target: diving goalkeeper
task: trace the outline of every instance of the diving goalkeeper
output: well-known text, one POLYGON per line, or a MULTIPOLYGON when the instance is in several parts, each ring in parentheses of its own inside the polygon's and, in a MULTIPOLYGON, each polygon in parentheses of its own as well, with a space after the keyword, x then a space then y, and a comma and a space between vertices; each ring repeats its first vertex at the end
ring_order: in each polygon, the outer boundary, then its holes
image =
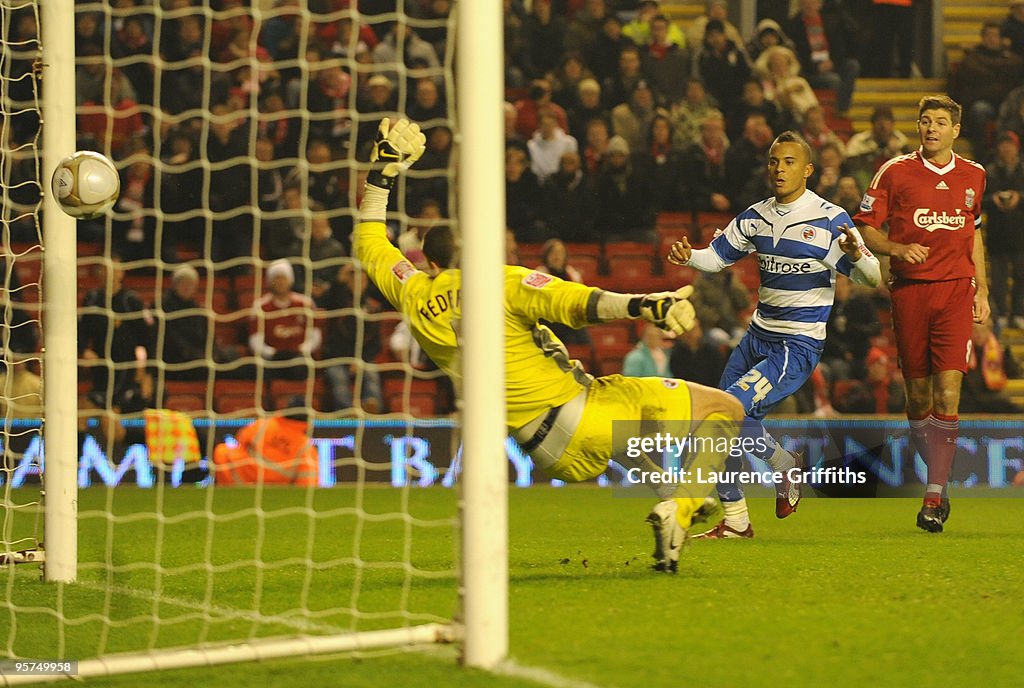
MULTIPOLYGON (((563 323, 574 328, 605 321, 642 318, 679 334, 694 326, 694 310, 686 297, 693 291, 689 285, 675 292, 640 295, 615 293, 566 281, 521 267, 505 266, 505 380, 508 430, 538 467, 562 481, 585 481, 601 474, 613 458, 627 469, 637 467, 644 476, 664 471, 643 452, 627 451, 626 440, 675 421, 679 431, 711 438, 736 437, 745 411, 736 399, 725 392, 680 380, 657 378, 593 377, 569 357, 564 346, 540 320, 563 323)), ((407 317, 413 335, 433 361, 456 381, 460 375, 457 333, 461 316, 461 270, 449 267, 457 263, 457 246, 450 229, 440 225, 429 230, 422 243, 429 268, 418 271, 387 238, 384 224, 389 193, 399 175, 422 155, 426 141, 417 124, 401 119, 393 125, 386 118, 381 123, 371 159, 375 164, 368 177, 353 238, 354 254, 385 297, 407 317)), ((674 572, 694 514, 703 504, 711 486, 681 484, 652 484, 661 499, 647 518, 655 533, 655 569, 674 572)), ((717 470, 724 458, 721 452, 692 451, 688 460, 706 470, 717 470)))

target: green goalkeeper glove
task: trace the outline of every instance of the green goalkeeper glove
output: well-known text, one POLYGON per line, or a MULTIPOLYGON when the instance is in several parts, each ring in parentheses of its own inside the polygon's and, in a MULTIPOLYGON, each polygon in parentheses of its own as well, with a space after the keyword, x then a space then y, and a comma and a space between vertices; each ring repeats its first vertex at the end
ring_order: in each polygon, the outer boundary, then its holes
POLYGON ((370 159, 371 163, 377 163, 368 176, 368 183, 382 188, 391 189, 398 175, 405 171, 424 154, 426 143, 425 135, 421 131, 419 125, 404 118, 400 119, 391 127, 390 118, 384 118, 380 123, 370 159))
POLYGON ((693 293, 693 285, 687 285, 674 292, 665 292, 650 294, 634 299, 635 303, 630 304, 630 315, 634 317, 640 317, 678 335, 683 334, 694 327, 696 319, 695 311, 693 306, 688 299, 693 293))

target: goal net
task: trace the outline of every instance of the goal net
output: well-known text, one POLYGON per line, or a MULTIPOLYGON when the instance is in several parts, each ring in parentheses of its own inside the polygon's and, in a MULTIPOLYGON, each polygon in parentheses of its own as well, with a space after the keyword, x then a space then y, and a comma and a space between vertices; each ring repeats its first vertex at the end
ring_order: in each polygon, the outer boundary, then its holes
POLYGON ((428 153, 393 192, 387 223, 412 261, 423 259, 417 241, 425 228, 455 218, 454 15, 432 13, 446 3, 257 1, 95 2, 0 0, 3 251, 3 464, 0 468, 0 659, 77 659, 79 676, 457 640, 462 633, 458 501, 459 441, 455 389, 422 355, 394 311, 352 260, 349 242, 374 133, 381 118, 407 116, 428 130, 428 153), (114 161, 121 175, 121 197, 107 216, 77 223, 76 266, 43 260, 61 224, 42 210, 50 173, 42 150, 60 140, 42 98, 60 88, 75 104, 74 136, 54 160, 78 149, 98 150, 114 161), (52 507, 58 462, 78 487, 69 508, 78 534, 69 577, 49 575, 56 530, 42 514, 52 507), (77 282, 77 380, 40 374, 51 366, 50 336, 61 331, 74 341, 74 325, 48 305, 63 269, 77 282), (45 22, 74 25, 74 80, 55 78, 45 70, 59 60, 45 22), (78 440, 73 465, 54 454, 49 429, 58 424, 78 440), (51 400, 77 400, 77 419, 52 417, 51 400))

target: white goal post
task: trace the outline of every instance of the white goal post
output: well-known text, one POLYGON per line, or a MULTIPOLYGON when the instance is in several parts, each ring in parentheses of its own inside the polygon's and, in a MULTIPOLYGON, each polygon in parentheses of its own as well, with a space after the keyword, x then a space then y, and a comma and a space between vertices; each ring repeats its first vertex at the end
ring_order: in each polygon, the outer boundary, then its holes
POLYGON ((491 2, 458 2, 459 123, 461 132, 460 209, 463 248, 464 398, 464 498, 465 662, 475 667, 492 668, 505 658, 508 648, 508 557, 507 470, 504 455, 505 407, 504 388, 492 382, 504 379, 504 272, 504 177, 496 168, 496 161, 503 161, 503 78, 502 17, 498 0, 491 2))
POLYGON ((44 227, 43 231, 45 288, 42 306, 45 467, 43 473, 45 496, 45 545, 47 557, 43 567, 45 579, 51 582, 72 583, 77 577, 78 538, 77 510, 78 424, 77 389, 78 366, 77 357, 77 262, 76 221, 61 211, 49 187, 50 176, 60 160, 75 150, 75 81, 74 0, 41 0, 40 28, 42 44, 43 152, 42 184, 44 204, 44 227))
MULTIPOLYGON (((0 566, 1 617, 37 616, 58 627, 50 657, 78 661, 78 678, 95 676, 436 643, 461 643, 463 664, 490 670, 508 656, 508 474, 504 389, 493 382, 504 377, 503 304, 504 225, 503 14, 500 0, 453 2, 455 49, 447 48, 458 63, 443 66, 447 77, 456 72, 453 120, 458 162, 452 216, 462 238, 464 348, 459 430, 463 443, 456 554, 458 608, 447 622, 410 605, 410 581, 443 579, 445 572, 409 561, 412 528, 436 529, 443 519, 410 513, 407 481, 396 514, 376 514, 363 506, 361 486, 352 505, 332 509, 324 518, 354 520, 353 554, 322 561, 297 532, 293 558, 263 559, 263 548, 274 519, 306 518, 309 537, 324 538, 314 491, 307 488, 304 502, 274 511, 261 483, 254 488, 252 504, 233 515, 220 514, 213 496, 204 497, 200 509, 177 511, 167 506, 166 474, 151 481, 156 512, 119 515, 112 487, 100 507, 81 514, 79 484, 89 469, 80 459, 79 356, 76 325, 83 286, 76 221, 60 211, 50 191, 50 176, 59 161, 77 148, 75 0, 0 0, 4 8, 34 8, 40 29, 42 152, 37 181, 42 191, 43 249, 41 315, 45 461, 41 472, 45 560, 41 569, 53 603, 26 599, 26 567, 0 566), (114 530, 150 520, 158 534, 197 523, 206 560, 181 563, 157 541, 152 561, 119 563, 114 530), (252 519, 259 527, 252 561, 219 562, 212 532, 242 518, 252 519), (398 522, 405 534, 404 562, 364 562, 359 542, 365 528, 398 522), (295 561, 301 575, 301 606, 264 612, 260 582, 295 561), (365 611, 359 596, 364 576, 378 571, 402 576, 400 609, 393 612, 365 611), (308 602, 321 568, 352 564, 353 592, 344 591, 336 609, 320 609, 308 602), (252 568, 257 587, 251 605, 235 612, 216 602, 218 576, 252 568), (138 648, 123 649, 111 630, 139 622, 139 613, 115 613, 118 599, 136 596, 152 615, 151 630, 140 634, 138 648), (70 637, 99 622, 95 655, 69 656, 70 637), (200 626, 199 642, 170 647, 159 634, 190 624, 200 626), (361 620, 392 622, 399 627, 347 631, 330 614, 361 620), (241 629, 236 640, 206 640, 210 630, 235 624, 241 629), (71 609, 78 596, 98 599, 96 611, 76 617, 71 609), (104 533, 106 543, 85 542, 83 517, 104 533), (292 635, 263 636, 253 629, 276 625, 297 630, 292 635), (183 578, 199 589, 197 600, 182 599, 183 578), (150 575, 157 581, 146 597, 134 584, 150 575), (86 551, 102 551, 105 561, 88 561, 86 551), (133 584, 104 586, 116 578, 133 584)), ((0 624, 0 661, 23 658, 15 625, 0 624)), ((280 15, 282 3, 252 0, 254 22, 280 15)), ((0 676, 0 685, 53 681, 64 676, 0 676)), ((183 11, 155 0, 138 6, 158 18, 165 10, 176 19, 183 11)), ((368 469, 358 457, 335 459, 330 469, 351 468, 361 475, 368 469)), ((207 23, 223 18, 208 0, 194 7, 207 23)), ((32 488, 13 484, 11 465, 1 465, 4 490, 32 488)), ((158 180, 167 167, 158 149, 149 153, 158 180)), ((250 260, 258 290, 264 263, 257 255, 250 260)), ((402 23, 409 0, 397 0, 398 13, 385 18, 402 23)), ((169 269, 159 254, 148 266, 159 276, 169 269)), ((204 205, 200 218, 209 226, 221 216, 204 205)), ((85 263, 111 269, 111 256, 106 253, 85 263)), ((212 274, 219 265, 206 257, 193 263, 212 274)), ((209 112, 200 139, 204 144, 216 118, 209 112)), ((357 424, 352 432, 357 452, 366 430, 357 424)), ((138 111, 159 121, 157 108, 143 103, 138 111)), ((351 60, 353 86, 365 67, 351 60)), ((92 2, 89 11, 114 11, 107 3, 92 2)), ((302 52, 288 68, 307 69, 302 52)), ((336 10, 333 15, 360 18, 354 10, 336 10)), ((308 20, 309 9, 300 1, 299 15, 308 20)), ((403 223, 407 221, 404 201, 399 201, 403 223)), ((104 220, 109 243, 112 221, 104 220)), ((214 401, 212 382, 205 398, 214 401)), ((112 59, 102 56, 109 74, 112 59)), ((122 174, 130 163, 117 161, 122 174)), ((353 151, 347 162, 357 168, 353 151)))

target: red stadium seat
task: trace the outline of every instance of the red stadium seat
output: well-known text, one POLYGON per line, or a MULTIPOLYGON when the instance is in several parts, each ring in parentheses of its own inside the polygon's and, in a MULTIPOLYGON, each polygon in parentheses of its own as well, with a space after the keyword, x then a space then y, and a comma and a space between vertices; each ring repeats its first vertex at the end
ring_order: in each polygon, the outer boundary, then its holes
POLYGON ((164 384, 165 392, 169 395, 197 395, 205 397, 209 385, 207 381, 203 380, 198 381, 166 380, 164 384))
POLYGON ((588 372, 592 372, 594 351, 592 344, 570 344, 566 346, 570 359, 579 360, 584 367, 588 372))
POLYGON ((385 377, 383 384, 384 395, 391 413, 408 413, 416 417, 425 418, 435 416, 442 396, 438 380, 433 379, 429 380, 415 379, 407 380, 404 375, 385 377), (408 382, 408 392, 406 387, 408 382))
POLYGON ((192 394, 175 394, 173 395, 167 395, 163 405, 166 409, 184 412, 197 412, 207 410, 206 407, 205 397, 192 394))
POLYGON ((692 214, 688 211, 661 211, 658 215, 656 221, 656 225, 659 229, 663 227, 678 229, 683 231, 688 230, 692 223, 692 214))
POLYGON ((290 401, 293 397, 301 397, 305 399, 309 386, 307 382, 303 381, 287 380, 272 380, 269 385, 270 399, 270 407, 277 410, 289 407, 290 401))
POLYGON ((542 249, 543 245, 539 243, 518 243, 519 264, 532 269, 536 267, 542 263, 543 250, 542 249))
POLYGON ((712 226, 724 229, 733 219, 734 215, 730 213, 708 212, 702 212, 697 215, 696 225, 701 226, 712 226))
POLYGON ((577 257, 586 256, 600 258, 601 254, 601 247, 599 243, 595 242, 567 242, 566 245, 567 252, 572 260, 575 261, 577 257))
POLYGON ((641 281, 649 278, 654 274, 653 264, 651 256, 621 255, 611 255, 609 259, 609 273, 615 278, 630 281, 641 281))
POLYGON ((599 350, 603 348, 615 346, 630 345, 632 341, 632 336, 630 324, 625 321, 619 321, 617 322, 610 322, 593 325, 588 328, 594 348, 599 350))
POLYGON ((623 242, 611 242, 606 245, 605 253, 608 260, 612 260, 618 257, 644 257, 649 258, 653 257, 656 246, 648 242, 644 242, 622 241, 623 242))
POLYGON ((595 347, 596 352, 595 356, 600 373, 599 374, 603 376, 621 373, 625 356, 635 347, 629 343, 628 345, 621 345, 602 347, 595 347))
POLYGON ((600 257, 595 255, 574 254, 569 253, 569 263, 580 272, 582 281, 585 283, 597 277, 600 271, 600 257))
POLYGON ((214 387, 214 398, 215 410, 220 413, 256 413, 261 406, 262 391, 253 380, 216 380, 214 387))

